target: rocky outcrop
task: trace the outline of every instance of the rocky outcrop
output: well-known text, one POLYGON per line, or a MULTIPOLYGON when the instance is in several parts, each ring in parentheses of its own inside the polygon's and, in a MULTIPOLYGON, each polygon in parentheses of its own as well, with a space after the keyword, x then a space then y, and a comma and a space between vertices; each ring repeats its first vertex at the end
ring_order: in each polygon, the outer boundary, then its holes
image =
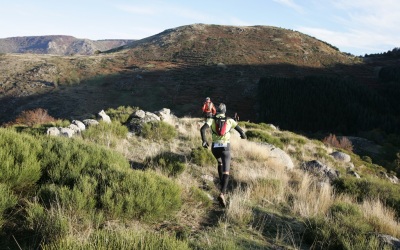
POLYGON ((336 151, 330 154, 334 159, 342 162, 346 162, 346 163, 351 161, 351 159, 350 155, 347 154, 342 152, 336 151))
POLYGON ((133 113, 128 120, 128 127, 130 131, 136 134, 140 134, 144 123, 155 122, 163 121, 169 123, 173 123, 174 119, 176 119, 176 117, 175 116, 171 114, 170 110, 166 108, 162 109, 154 112, 154 113, 141 110, 138 110, 133 113))
POLYGON ((339 177, 339 173, 338 171, 331 168, 317 160, 313 160, 311 161, 303 162, 300 167, 303 170, 312 174, 316 176, 324 181, 332 181, 338 178, 339 177))
POLYGON ((106 114, 104 110, 102 110, 98 113, 98 117, 99 116, 101 121, 103 121, 107 123, 111 123, 111 118, 106 114))
POLYGON ((268 158, 268 159, 267 163, 273 165, 277 165, 284 166, 287 170, 291 170, 295 167, 294 166, 293 162, 290 156, 284 151, 279 148, 278 148, 271 144, 265 143, 261 143, 262 146, 265 147, 265 153, 267 154, 268 158))

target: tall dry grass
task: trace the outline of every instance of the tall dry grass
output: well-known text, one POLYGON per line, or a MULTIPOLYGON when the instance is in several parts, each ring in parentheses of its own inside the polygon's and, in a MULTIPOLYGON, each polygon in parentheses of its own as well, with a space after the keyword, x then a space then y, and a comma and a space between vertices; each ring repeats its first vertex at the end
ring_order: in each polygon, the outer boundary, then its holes
POLYGON ((400 237, 400 223, 396 219, 396 215, 395 211, 387 207, 379 200, 375 199, 371 200, 365 200, 360 206, 364 216, 367 221, 372 224, 376 231, 397 237, 400 237))

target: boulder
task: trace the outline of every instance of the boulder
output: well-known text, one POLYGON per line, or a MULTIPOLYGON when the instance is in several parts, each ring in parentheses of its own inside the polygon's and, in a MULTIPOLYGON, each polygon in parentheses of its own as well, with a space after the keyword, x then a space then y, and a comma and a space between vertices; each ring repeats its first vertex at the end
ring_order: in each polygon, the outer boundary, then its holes
POLYGON ((73 130, 69 128, 60 128, 60 135, 66 137, 71 138, 74 134, 74 130, 73 130))
POLYGON ((101 110, 98 114, 99 115, 101 120, 107 123, 111 123, 111 118, 103 111, 105 110, 101 110))
POLYGON ((72 123, 73 124, 77 126, 78 126, 78 127, 80 131, 84 131, 86 128, 85 124, 82 122, 78 120, 73 120, 72 123))
POLYGON ((273 165, 278 165, 283 166, 288 170, 292 170, 294 167, 293 161, 287 153, 279 148, 278 148, 271 144, 265 143, 261 143, 262 146, 265 147, 265 151, 268 157, 267 163, 273 165))
POLYGON ((49 127, 46 132, 47 135, 52 136, 59 136, 60 134, 60 129, 57 127, 49 127))
POLYGON ((95 126, 99 124, 100 123, 96 120, 92 119, 86 119, 82 121, 83 123, 86 127, 95 126))
POLYGON ((311 173, 318 177, 323 179, 325 181, 327 180, 332 181, 338 178, 339 176, 339 172, 316 160, 312 160, 312 161, 303 162, 300 167, 303 170, 311 173))
POLYGON ((143 124, 151 122, 158 122, 161 120, 160 117, 153 113, 149 112, 143 112, 145 111, 140 112, 140 111, 141 110, 137 111, 133 114, 131 116, 128 120, 128 126, 130 131, 136 134, 140 134, 143 126, 143 124))
POLYGON ((68 128, 74 131, 74 134, 80 133, 80 129, 77 125, 73 124, 71 124, 66 128, 68 128))
POLYGON ((342 162, 350 162, 351 160, 351 159, 350 155, 347 154, 342 152, 336 151, 330 154, 334 159, 335 159, 342 162))

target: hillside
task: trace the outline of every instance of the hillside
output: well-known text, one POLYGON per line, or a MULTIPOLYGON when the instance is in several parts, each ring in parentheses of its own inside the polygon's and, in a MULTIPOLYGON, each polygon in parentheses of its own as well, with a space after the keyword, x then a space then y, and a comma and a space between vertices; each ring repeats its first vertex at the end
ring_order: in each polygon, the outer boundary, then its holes
POLYGON ((48 108, 52 115, 58 117, 62 116, 73 117, 95 112, 102 106, 132 105, 144 107, 151 110, 168 106, 178 115, 191 115, 196 116, 200 114, 199 108, 205 96, 209 96, 216 102, 225 102, 228 106, 228 112, 231 116, 236 111, 244 120, 256 120, 258 111, 257 86, 260 77, 272 75, 277 76, 303 76, 314 74, 348 75, 359 78, 369 78, 373 76, 371 69, 363 64, 360 59, 340 52, 334 47, 319 40, 295 31, 269 26, 242 27, 195 24, 168 30, 156 35, 135 42, 128 46, 97 55, 89 56, 64 56, 4 54, 0 56, 0 72, 2 116, 0 122, 8 120, 23 110, 38 107, 48 108))
POLYGON ((21 53, 44 54, 67 55, 91 55, 98 51, 104 51, 128 44, 135 40, 125 40, 119 39, 101 40, 79 39, 71 36, 55 35, 50 36, 36 36, 14 37, 0 39, 0 53, 21 53))
POLYGON ((203 122, 201 118, 176 117, 166 109, 160 110, 157 115, 131 108, 121 107, 104 112, 110 115, 112 122, 86 123, 69 138, 45 135, 49 127, 72 128, 80 123, 59 120, 47 122, 50 117, 42 114, 41 121, 30 125, 20 123, 6 129, 0 127, 0 193, 3 197, 0 202, 0 245, 8 249, 236 249, 386 249, 399 244, 400 230, 398 219, 400 212, 399 184, 393 183, 383 168, 362 159, 358 155, 288 131, 280 130, 271 125, 242 122, 238 123, 246 132, 247 140, 241 139, 236 131, 232 131, 230 183, 228 187, 228 206, 222 209, 214 198, 218 195, 219 184, 216 163, 209 149, 202 148, 199 130, 203 122), (130 130, 128 125, 139 121, 141 132, 130 130), (140 112, 147 114, 138 120, 140 112))

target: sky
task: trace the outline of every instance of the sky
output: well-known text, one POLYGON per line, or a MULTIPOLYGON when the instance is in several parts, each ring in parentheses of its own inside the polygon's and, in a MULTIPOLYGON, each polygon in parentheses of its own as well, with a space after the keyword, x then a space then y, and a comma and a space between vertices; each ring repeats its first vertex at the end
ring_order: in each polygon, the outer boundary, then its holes
POLYGON ((198 23, 223 25, 244 26, 264 25, 278 27, 298 31, 326 42, 336 47, 341 51, 358 56, 368 54, 385 52, 400 47, 400 0, 244 0, 164 0, 62 0, 0 0, 0 38, 23 36, 66 35, 94 40, 111 39, 142 39, 159 33, 167 29, 198 23))

